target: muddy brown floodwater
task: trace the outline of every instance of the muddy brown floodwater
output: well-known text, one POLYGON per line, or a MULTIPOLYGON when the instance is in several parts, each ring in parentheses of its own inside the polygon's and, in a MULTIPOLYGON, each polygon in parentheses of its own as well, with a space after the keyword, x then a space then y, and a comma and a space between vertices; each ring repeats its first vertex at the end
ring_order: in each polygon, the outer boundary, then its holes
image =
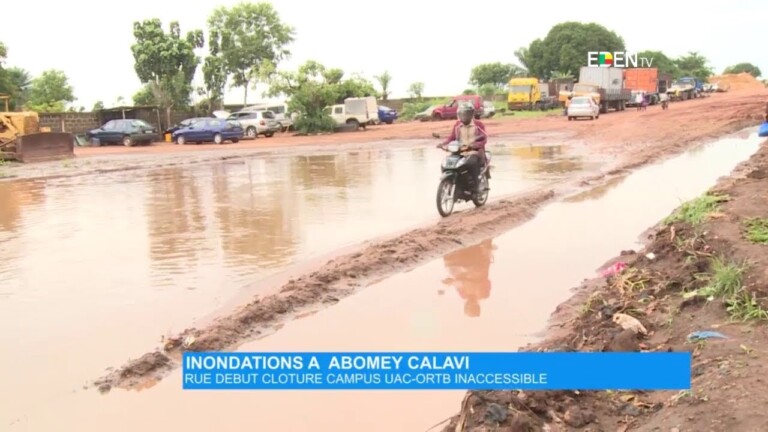
MULTIPOLYGON (((757 149, 760 141, 754 133, 748 139, 725 139, 656 165, 643 168, 600 189, 586 192, 546 206, 534 219, 505 234, 452 253, 409 272, 393 276, 308 317, 290 322, 275 334, 240 346, 241 351, 336 351, 355 350, 511 351, 540 338, 551 311, 570 295, 569 288, 577 285, 618 250, 638 247, 638 234, 666 215, 681 202, 696 197, 757 149)), ((1 366, 6 370, 21 371, 13 385, 35 396, 35 405, 20 411, 18 402, 10 400, 14 415, 11 430, 99 430, 128 431, 167 428, 193 430, 256 428, 260 430, 423 431, 456 411, 463 392, 196 392, 182 392, 180 370, 146 391, 114 391, 105 397, 92 390, 75 391, 54 375, 61 373, 73 379, 67 355, 81 363, 90 343, 99 343, 92 333, 85 342, 69 339, 54 347, 37 345, 36 358, 54 354, 57 358, 1 366), (45 397, 29 388, 33 380, 39 380, 37 388, 45 397), (40 375, 40 370, 55 371, 40 375)), ((121 346, 120 338, 108 338, 98 348, 121 346)), ((20 344, 5 340, 6 347, 20 344)), ((147 315, 148 321, 162 319, 147 315)))
MULTIPOLYGON (((0 370, 15 372, 0 374, 0 425, 23 416, 40 404, 66 395, 102 373, 106 367, 123 363, 129 357, 157 344, 161 336, 178 333, 242 293, 258 291, 260 280, 313 257, 360 241, 437 219, 434 197, 443 152, 431 147, 360 151, 347 154, 254 158, 191 166, 42 180, 0 182, 0 344, 15 355, 0 358, 0 370)), ((597 162, 584 162, 559 144, 537 146, 494 145, 493 198, 537 187, 586 171, 596 170, 597 162)))

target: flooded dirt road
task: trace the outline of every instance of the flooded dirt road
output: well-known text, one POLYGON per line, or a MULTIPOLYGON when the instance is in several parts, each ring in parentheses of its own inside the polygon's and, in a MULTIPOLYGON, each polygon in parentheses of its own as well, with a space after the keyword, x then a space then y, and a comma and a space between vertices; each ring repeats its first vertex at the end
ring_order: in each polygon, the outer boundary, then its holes
MULTIPOLYGON (((537 339, 552 309, 570 295, 568 291, 618 250, 635 247, 638 234, 685 200, 695 197, 756 150, 760 140, 754 134, 748 139, 726 139, 655 166, 650 166, 602 188, 547 206, 532 221, 499 237, 453 253, 410 272, 389 278, 308 317, 286 324, 278 333, 239 347, 245 351, 296 350, 424 350, 511 350, 537 339)), ((37 403, 35 409, 14 417, 13 430, 90 430, 108 426, 112 431, 167 427, 207 430, 213 427, 233 428, 248 425, 268 430, 424 430, 455 412, 463 392, 279 392, 208 393, 182 392, 178 371, 156 386, 143 392, 115 391, 104 397, 91 390, 37 403)))
MULTIPOLYGON (((17 372, 0 376, 2 420, 28 411, 39 402, 62 396, 100 375, 107 366, 120 364, 127 358, 157 344, 161 336, 179 332, 215 310, 240 293, 257 294, 262 279, 308 259, 348 245, 436 219, 434 196, 443 152, 433 148, 404 148, 343 154, 250 159, 169 169, 114 173, 98 176, 0 183, 0 328, 0 343, 16 354, 0 359, 0 368, 17 372)), ((597 167, 570 155, 562 146, 526 147, 494 147, 493 197, 543 185, 597 167)))

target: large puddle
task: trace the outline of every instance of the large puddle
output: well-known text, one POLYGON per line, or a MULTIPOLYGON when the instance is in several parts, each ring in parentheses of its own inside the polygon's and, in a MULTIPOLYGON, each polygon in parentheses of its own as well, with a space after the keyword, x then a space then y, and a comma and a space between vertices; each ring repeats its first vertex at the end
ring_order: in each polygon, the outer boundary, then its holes
MULTIPOLYGON (((102 374, 106 366, 122 364, 130 356, 157 345, 161 335, 177 333, 215 310, 246 287, 258 286, 258 281, 291 265, 332 250, 438 218, 433 199, 443 152, 433 148, 399 148, 331 155, 244 159, 191 167, 117 173, 42 181, 0 182, 0 329, 0 345, 10 354, 0 357, 0 373, 0 425, 19 417, 52 399, 62 397, 102 374)), ((526 147, 493 147, 495 164, 492 198, 533 188, 596 166, 584 164, 560 146, 526 147)))
MULTIPOLYGON (((638 234, 662 218, 683 201, 696 197, 756 150, 761 140, 754 134, 747 139, 725 139, 663 163, 640 170, 600 190, 547 206, 531 221, 499 237, 453 253, 407 273, 400 274, 372 286, 314 315, 288 323, 279 332, 239 348, 244 351, 335 351, 354 350, 515 351, 520 346, 538 339, 551 311, 571 294, 569 289, 593 274, 597 267, 620 250, 637 247, 638 234)), ((149 390, 138 392, 114 391, 105 397, 90 389, 46 403, 38 398, 36 409, 14 417, 18 430, 127 430, 168 428, 194 430, 255 428, 259 430, 423 431, 456 411, 463 392, 344 391, 328 392, 182 392, 179 371, 149 390)), ((33 379, 45 380, 71 366, 66 357, 83 361, 82 354, 66 352, 68 347, 57 347, 56 362, 37 377, 25 375, 25 383, 33 379)), ((100 343, 103 348, 120 344, 119 339, 109 338, 100 343)), ((13 365, 5 370, 19 370, 13 365)))

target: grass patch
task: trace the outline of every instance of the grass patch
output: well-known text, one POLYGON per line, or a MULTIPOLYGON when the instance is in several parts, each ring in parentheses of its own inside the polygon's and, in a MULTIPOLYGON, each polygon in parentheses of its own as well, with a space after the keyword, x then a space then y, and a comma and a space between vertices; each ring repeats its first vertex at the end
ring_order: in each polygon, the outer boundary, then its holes
POLYGON ((764 244, 768 244, 768 218, 751 218, 744 221, 746 239, 753 243, 764 244))
POLYGON ((743 264, 740 265, 729 261, 722 257, 716 257, 711 260, 710 273, 701 277, 701 280, 705 281, 706 285, 696 290, 684 294, 684 298, 703 297, 710 301, 718 298, 722 300, 728 314, 732 320, 746 321, 753 320, 768 320, 768 312, 760 304, 757 298, 752 294, 746 291, 743 286, 743 278, 747 267, 743 264))
POLYGON ((671 215, 667 217, 663 222, 667 225, 678 222, 684 222, 694 226, 700 225, 707 220, 710 215, 718 211, 721 203, 726 201, 730 198, 726 195, 717 195, 708 193, 685 203, 681 206, 671 215))

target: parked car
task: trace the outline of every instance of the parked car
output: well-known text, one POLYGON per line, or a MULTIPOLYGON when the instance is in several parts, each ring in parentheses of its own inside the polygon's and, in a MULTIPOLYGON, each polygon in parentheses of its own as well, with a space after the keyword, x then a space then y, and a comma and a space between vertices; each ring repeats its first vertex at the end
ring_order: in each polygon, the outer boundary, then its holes
POLYGON ((266 137, 271 137, 277 132, 281 130, 280 124, 276 121, 274 113, 268 110, 262 111, 240 111, 230 115, 226 120, 237 121, 244 128, 246 137, 255 138, 259 135, 263 135, 266 137))
POLYGON ((198 122, 213 119, 213 117, 199 117, 197 118, 191 118, 183 120, 177 124, 170 127, 164 131, 164 134, 172 134, 178 130, 189 126, 198 122))
POLYGON ((137 143, 142 143, 149 144, 160 139, 155 127, 143 120, 135 119, 117 119, 106 122, 102 127, 88 131, 86 135, 87 140, 94 144, 97 140, 99 144, 122 144, 129 147, 137 143))
POLYGON ((567 115, 569 121, 579 117, 588 117, 593 120, 599 118, 600 106, 596 103, 592 97, 586 96, 581 96, 579 97, 573 97, 567 109, 567 115))
POLYGON ((397 111, 385 106, 379 105, 378 108, 378 115, 380 122, 388 124, 392 124, 398 117, 397 111))
POLYGON ((241 109, 241 112, 268 111, 272 111, 274 113, 275 119, 283 131, 287 131, 293 128, 293 124, 294 122, 292 114, 288 110, 288 105, 284 103, 277 103, 273 104, 262 104, 252 105, 241 109))
POLYGON ((221 144, 226 141, 230 141, 236 143, 243 137, 244 132, 240 123, 236 121, 219 119, 205 119, 194 123, 178 130, 172 134, 172 140, 181 146, 189 142, 195 142, 199 144, 205 142, 212 142, 216 144, 221 144))
POLYGON ((423 122, 432 120, 432 113, 434 109, 438 107, 438 105, 434 105, 421 112, 417 113, 414 117, 415 120, 419 120, 423 122))
POLYGON ((484 101, 483 104, 484 108, 483 113, 483 117, 486 118, 490 118, 494 116, 496 111, 495 109, 495 105, 490 101, 484 101))
POLYGON ((472 104, 476 111, 476 118, 479 119, 483 117, 484 112, 483 98, 478 95, 458 95, 450 103, 440 106, 438 106, 433 110, 431 115, 433 120, 437 121, 451 119, 456 119, 459 105, 464 104, 472 104))

